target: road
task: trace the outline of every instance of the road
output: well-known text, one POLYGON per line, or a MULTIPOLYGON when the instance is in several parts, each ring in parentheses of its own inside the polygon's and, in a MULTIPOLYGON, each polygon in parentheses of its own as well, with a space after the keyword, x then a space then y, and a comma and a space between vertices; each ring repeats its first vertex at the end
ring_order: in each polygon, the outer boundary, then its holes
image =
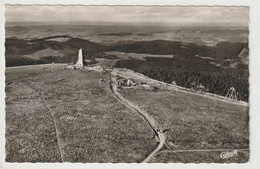
POLYGON ((113 82, 113 78, 112 73, 111 71, 110 79, 110 83, 112 92, 114 93, 117 99, 129 108, 137 112, 144 117, 151 127, 155 133, 156 137, 158 138, 159 142, 158 146, 143 160, 143 163, 148 163, 155 154, 164 146, 166 139, 166 137, 164 133, 163 134, 163 129, 162 129, 157 121, 145 111, 141 109, 136 105, 131 102, 125 98, 119 93, 117 89, 117 85, 114 83, 113 82))

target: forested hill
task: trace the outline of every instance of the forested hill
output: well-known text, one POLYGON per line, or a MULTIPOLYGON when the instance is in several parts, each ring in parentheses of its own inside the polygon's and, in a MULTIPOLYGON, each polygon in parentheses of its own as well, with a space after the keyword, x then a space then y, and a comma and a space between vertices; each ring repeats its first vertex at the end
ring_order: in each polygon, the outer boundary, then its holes
POLYGON ((26 62, 30 64, 41 62, 48 62, 48 60, 35 60, 38 58, 24 58, 23 55, 30 55, 36 52, 46 49, 50 49, 55 50, 61 53, 62 59, 56 56, 49 55, 50 60, 49 62, 55 61, 56 62, 75 62, 77 58, 77 51, 81 48, 83 49, 84 53, 88 55, 87 57, 94 57, 105 51, 115 51, 136 53, 153 54, 171 54, 175 56, 197 56, 217 58, 224 59, 237 59, 240 52, 244 49, 248 50, 248 43, 234 43, 224 42, 220 43, 213 47, 207 46, 201 46, 191 43, 184 43, 171 41, 159 40, 150 41, 134 42, 130 42, 128 43, 124 42, 115 44, 105 45, 98 44, 84 39, 70 37, 65 35, 63 36, 55 36, 36 39, 30 40, 20 39, 14 38, 16 37, 7 38, 5 43, 6 51, 5 55, 6 57, 6 66, 14 66, 26 64, 26 62), (67 41, 52 41, 56 38, 67 38, 67 41), (30 60, 32 62, 28 62, 30 60))
POLYGON ((214 93, 219 95, 226 96, 229 88, 233 87, 236 89, 238 100, 240 100, 248 102, 249 96, 249 84, 248 79, 249 75, 248 69, 248 65, 242 63, 238 64, 236 68, 228 68, 224 69, 211 64, 206 60, 200 58, 192 57, 184 57, 180 58, 177 57, 173 58, 146 58, 146 61, 140 60, 121 60, 117 62, 116 66, 118 67, 131 69, 135 71, 139 72, 151 78, 169 83, 175 82, 177 85, 188 88, 192 88, 195 86, 203 85, 210 93, 214 93))
POLYGON ((56 62, 59 63, 63 63, 76 62, 78 50, 81 48, 87 56, 91 56, 96 53, 103 51, 110 50, 110 47, 100 45, 83 39, 78 38, 74 38, 67 36, 54 36, 50 37, 42 38, 30 40, 18 39, 14 37, 6 38, 5 46, 6 50, 5 52, 6 62, 6 66, 17 66, 22 65, 39 64, 56 62), (35 53, 42 51, 44 54, 45 49, 51 51, 48 56, 40 56, 36 58, 33 57, 35 53), (58 39, 66 38, 66 41, 55 41, 52 39, 58 39))
POLYGON ((236 43, 224 42, 220 43, 213 47, 207 46, 201 46, 191 43, 185 43, 170 41, 158 40, 154 40, 156 41, 149 41, 137 42, 129 44, 120 44, 113 47, 113 50, 117 51, 126 52, 136 53, 157 54, 170 54, 182 56, 196 56, 196 55, 208 57, 219 58, 229 58, 231 59, 236 58, 243 48, 248 49, 248 43, 236 43))

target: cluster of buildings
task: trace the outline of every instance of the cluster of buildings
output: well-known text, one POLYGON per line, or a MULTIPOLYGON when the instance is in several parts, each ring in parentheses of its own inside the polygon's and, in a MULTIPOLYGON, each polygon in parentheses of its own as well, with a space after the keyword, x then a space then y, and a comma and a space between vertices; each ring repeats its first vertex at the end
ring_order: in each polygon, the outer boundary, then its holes
POLYGON ((116 77, 115 81, 113 82, 116 84, 120 86, 128 87, 132 86, 136 86, 141 84, 145 84, 143 83, 134 81, 134 80, 122 78, 123 77, 116 77))

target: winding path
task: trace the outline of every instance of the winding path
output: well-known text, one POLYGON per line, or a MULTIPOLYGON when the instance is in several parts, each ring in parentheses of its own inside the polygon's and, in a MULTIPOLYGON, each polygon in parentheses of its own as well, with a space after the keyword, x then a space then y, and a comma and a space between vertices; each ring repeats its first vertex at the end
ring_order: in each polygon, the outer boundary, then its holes
POLYGON ((110 78, 110 86, 112 91, 115 95, 117 99, 129 108, 137 112, 144 117, 151 127, 155 133, 156 137, 158 138, 160 143, 158 145, 143 161, 143 163, 145 163, 149 162, 154 155, 162 148, 165 143, 166 137, 164 133, 163 134, 163 130, 157 121, 151 116, 146 112, 125 98, 119 93, 117 89, 117 85, 114 83, 113 82, 114 78, 113 80, 112 72, 111 71, 110 78))

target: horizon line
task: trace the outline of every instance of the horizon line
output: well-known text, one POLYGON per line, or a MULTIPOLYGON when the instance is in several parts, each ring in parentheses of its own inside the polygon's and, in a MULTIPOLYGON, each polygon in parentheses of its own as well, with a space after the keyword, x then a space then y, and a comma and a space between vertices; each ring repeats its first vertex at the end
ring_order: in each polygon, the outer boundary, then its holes
POLYGON ((215 23, 209 22, 194 22, 190 23, 172 22, 125 22, 107 21, 5 21, 6 24, 10 24, 15 23, 20 24, 25 23, 23 24, 30 23, 42 23, 49 24, 53 23, 60 24, 75 24, 79 23, 85 25, 89 24, 87 23, 92 23, 112 25, 114 24, 121 25, 136 25, 155 26, 194 26, 213 27, 248 27, 249 25, 250 24, 245 25, 240 23, 241 22, 230 22, 232 23, 222 22, 215 23), (162 25, 157 25, 159 23, 162 25))

